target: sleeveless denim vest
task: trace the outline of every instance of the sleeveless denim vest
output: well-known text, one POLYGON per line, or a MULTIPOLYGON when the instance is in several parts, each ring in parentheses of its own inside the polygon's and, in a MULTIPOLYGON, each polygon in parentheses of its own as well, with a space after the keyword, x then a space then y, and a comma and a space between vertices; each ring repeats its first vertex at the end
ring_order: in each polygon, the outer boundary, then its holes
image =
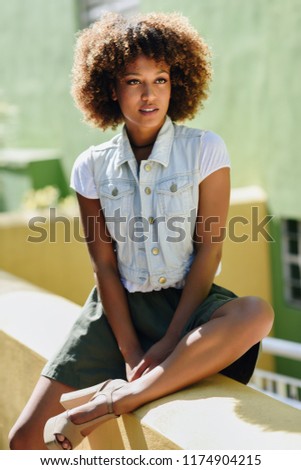
MULTIPOLYGON (((86 153, 98 196, 105 216, 107 227, 115 243, 120 274, 124 285, 131 291, 131 286, 144 286, 143 291, 148 291, 183 285, 194 257, 193 243, 192 239, 196 220, 199 194, 199 184, 201 180, 201 167, 202 141, 205 131, 174 124, 168 116, 158 135, 151 154, 147 160, 143 160, 139 169, 130 145, 125 129, 109 142, 90 148, 86 153)), ((219 144, 223 142, 217 135, 219 144)), ((222 152, 226 151, 224 145, 222 152)))

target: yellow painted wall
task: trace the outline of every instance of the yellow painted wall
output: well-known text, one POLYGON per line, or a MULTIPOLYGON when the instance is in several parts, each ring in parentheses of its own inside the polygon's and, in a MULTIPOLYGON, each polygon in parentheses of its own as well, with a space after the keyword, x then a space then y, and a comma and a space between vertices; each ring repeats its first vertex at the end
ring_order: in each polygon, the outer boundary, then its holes
POLYGON ((82 305, 94 283, 93 274, 87 249, 85 243, 81 241, 76 241, 74 234, 74 226, 78 225, 78 217, 58 213, 55 217, 61 217, 61 220, 57 219, 50 224, 48 215, 46 211, 34 214, 28 213, 0 213, 0 269, 20 277, 34 284, 82 305), (40 241, 42 236, 37 230, 38 225, 44 231, 48 233, 47 239, 40 241), (37 222, 37 217, 41 218, 44 222, 37 222), (30 224, 35 226, 36 228, 30 228, 30 224))
MULTIPOLYGON (((256 228, 264 220, 268 213, 266 197, 263 191, 257 187, 247 187, 234 190, 232 190, 231 201, 228 218, 228 225, 227 236, 224 243, 221 274, 215 278, 215 282, 235 292, 240 296, 251 295, 259 296, 272 304, 271 277, 270 246, 265 237, 256 233, 256 228)), ((267 370, 274 370, 274 361, 272 357, 262 353, 257 366, 267 370)), ((264 226, 268 233, 269 224, 264 226)))
POLYGON ((256 219, 262 221, 267 214, 267 206, 264 194, 257 188, 243 188, 245 189, 232 191, 230 208, 228 218, 228 225, 227 236, 224 243, 222 269, 221 274, 216 278, 216 282, 234 291, 240 296, 249 295, 253 295, 260 296, 271 303, 271 279, 269 246, 264 237, 260 235, 256 236, 256 219))

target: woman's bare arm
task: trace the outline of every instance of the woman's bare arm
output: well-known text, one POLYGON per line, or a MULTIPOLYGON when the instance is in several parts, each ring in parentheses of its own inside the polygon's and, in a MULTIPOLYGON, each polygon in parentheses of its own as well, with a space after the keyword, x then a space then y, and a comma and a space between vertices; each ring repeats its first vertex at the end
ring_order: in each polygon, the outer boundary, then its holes
POLYGON ((121 282, 115 253, 112 240, 107 230, 103 213, 99 199, 89 199, 77 193, 83 227, 88 248, 94 273, 95 273, 96 283, 106 316, 116 338, 120 350, 126 362, 130 367, 134 367, 143 355, 140 344, 131 321, 127 300, 124 288, 121 282))

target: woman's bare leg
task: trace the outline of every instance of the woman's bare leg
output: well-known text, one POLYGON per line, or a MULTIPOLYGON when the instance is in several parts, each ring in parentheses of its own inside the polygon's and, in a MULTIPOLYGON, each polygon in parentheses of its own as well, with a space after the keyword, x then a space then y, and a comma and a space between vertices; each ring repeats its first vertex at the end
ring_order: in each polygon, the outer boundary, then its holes
POLYGON ((272 326, 273 320, 273 309, 266 303, 256 298, 241 298, 229 302, 217 310, 210 321, 186 335, 171 355, 159 366, 128 386, 128 395, 126 388, 116 392, 114 409, 117 414, 125 413, 155 399, 176 391, 214 374, 222 370, 240 357, 255 344, 268 334, 272 326))
POLYGON ((15 424, 10 432, 9 437, 10 448, 13 450, 41 450, 46 449, 43 439, 43 429, 46 422, 49 418, 60 413, 64 410, 59 401, 62 393, 69 392, 75 389, 56 381, 41 376, 29 400, 15 424))
MULTIPOLYGON (((116 414, 122 414, 130 412, 148 402, 176 391, 222 370, 240 357, 255 344, 268 334, 272 326, 274 314, 271 306, 264 301, 254 297, 244 297, 228 302, 217 310, 210 321, 202 326, 197 328, 188 334, 182 339, 173 352, 163 363, 133 382, 114 392, 113 399, 114 410, 116 414)), ((81 423, 92 419, 105 413, 108 408, 101 397, 81 407, 75 408, 69 413, 74 423, 81 423)))
MULTIPOLYGON (((187 334, 179 343, 173 352, 164 362, 136 380, 127 384, 120 389, 115 391, 113 397, 113 406, 116 414, 122 414, 130 412, 146 403, 176 391, 220 371, 240 357, 249 349, 269 333, 273 322, 273 310, 265 301, 251 297, 245 297, 228 302, 217 310, 210 321, 187 334)), ((46 448, 42 442, 43 426, 47 419, 61 412, 62 408, 59 404, 59 399, 62 393, 71 390, 62 384, 41 378, 29 402, 12 431, 12 441, 11 448, 42 449, 46 448)), ((85 422, 107 413, 107 406, 102 396, 94 400, 69 411, 69 416, 75 424, 85 422)), ((71 448, 67 439, 58 434, 58 438, 64 448, 71 448)))

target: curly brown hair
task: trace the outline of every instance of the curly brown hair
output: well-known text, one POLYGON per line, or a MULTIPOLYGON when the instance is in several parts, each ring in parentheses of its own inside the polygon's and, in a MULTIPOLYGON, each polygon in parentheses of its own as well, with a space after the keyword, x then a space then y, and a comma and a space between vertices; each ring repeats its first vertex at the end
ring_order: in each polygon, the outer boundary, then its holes
POLYGON ((103 129, 111 128, 115 129, 124 120, 118 103, 111 98, 111 91, 117 76, 121 76, 126 66, 142 54, 157 61, 163 60, 170 66, 171 86, 171 97, 169 105, 168 114, 173 121, 181 121, 185 119, 192 119, 207 97, 211 75, 210 52, 208 46, 193 27, 189 24, 188 19, 179 13, 156 13, 140 14, 128 20, 122 16, 114 13, 106 13, 101 19, 79 33, 76 44, 74 62, 72 73, 72 94, 77 106, 83 113, 85 120, 94 126, 103 129))

